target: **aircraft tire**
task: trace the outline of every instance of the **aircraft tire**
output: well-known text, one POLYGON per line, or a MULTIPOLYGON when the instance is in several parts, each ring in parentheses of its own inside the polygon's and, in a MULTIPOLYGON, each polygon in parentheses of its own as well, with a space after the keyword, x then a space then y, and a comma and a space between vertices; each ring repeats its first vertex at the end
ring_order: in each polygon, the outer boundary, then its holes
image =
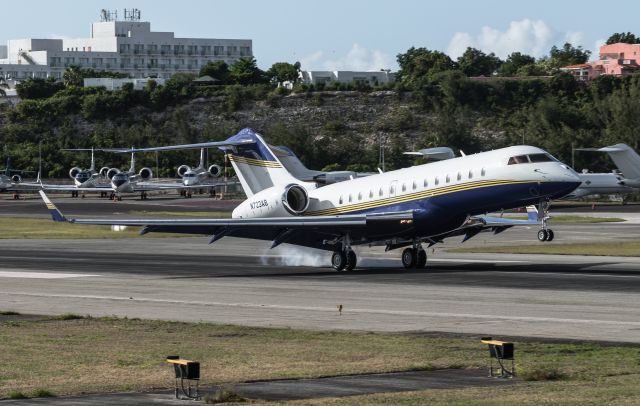
POLYGON ((354 251, 353 250, 349 250, 346 255, 347 262, 345 267, 344 269, 345 271, 349 271, 353 270, 356 266, 357 262, 357 257, 354 251))
POLYGON ((426 266, 427 258, 426 252, 424 249, 420 249, 417 251, 416 268, 423 268, 426 266))
POLYGON ((331 262, 332 266, 336 271, 340 272, 344 270, 347 265, 347 257, 344 252, 340 251, 335 251, 332 255, 331 262))
POLYGON ((416 251, 412 248, 406 248, 402 253, 401 259, 403 265, 405 269, 409 269, 414 267, 416 263, 416 251))
POLYGON ((546 231, 548 230, 542 229, 538 231, 537 236, 538 240, 541 242, 547 241, 548 237, 548 232, 546 231))
POLYGON ((547 231, 547 240, 545 241, 549 242, 553 240, 554 238, 554 234, 553 230, 549 229, 547 231))

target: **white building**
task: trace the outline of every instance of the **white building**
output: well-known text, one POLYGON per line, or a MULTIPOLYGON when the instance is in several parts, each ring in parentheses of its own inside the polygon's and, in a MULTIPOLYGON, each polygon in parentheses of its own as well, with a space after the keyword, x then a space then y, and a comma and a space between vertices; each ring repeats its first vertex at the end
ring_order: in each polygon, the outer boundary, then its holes
POLYGON ((387 71, 300 71, 300 79, 301 83, 310 84, 316 84, 333 82, 344 83, 348 83, 360 81, 371 85, 391 83, 395 78, 395 74, 387 71))
POLYGON ((124 84, 130 83, 133 85, 133 89, 138 90, 143 90, 149 81, 155 81, 159 85, 164 85, 167 79, 159 78, 84 78, 84 87, 103 87, 107 90, 112 91, 121 89, 124 84))
POLYGON ((25 39, 9 40, 6 47, 0 47, 0 74, 6 78, 19 79, 35 77, 60 79, 66 68, 72 65, 78 65, 82 67, 125 73, 134 78, 150 77, 169 78, 177 72, 198 73, 201 67, 212 61, 224 61, 228 64, 232 64, 239 59, 252 57, 252 41, 244 39, 222 39, 176 38, 173 32, 151 32, 150 22, 140 21, 139 10, 125 10, 125 17, 129 13, 126 21, 116 21, 115 14, 102 10, 102 21, 92 23, 90 38, 70 39, 25 39))

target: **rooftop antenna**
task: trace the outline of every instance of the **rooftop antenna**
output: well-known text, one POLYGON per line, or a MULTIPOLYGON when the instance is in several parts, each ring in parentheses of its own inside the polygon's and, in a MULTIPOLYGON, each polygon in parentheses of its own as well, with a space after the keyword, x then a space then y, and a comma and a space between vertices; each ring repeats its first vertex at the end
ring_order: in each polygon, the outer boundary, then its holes
POLYGON ((117 19, 117 10, 112 10, 102 9, 100 13, 100 21, 103 22, 116 21, 117 19))
POLYGON ((124 20, 127 21, 140 21, 141 19, 141 13, 139 9, 134 8, 132 9, 124 9, 124 20))

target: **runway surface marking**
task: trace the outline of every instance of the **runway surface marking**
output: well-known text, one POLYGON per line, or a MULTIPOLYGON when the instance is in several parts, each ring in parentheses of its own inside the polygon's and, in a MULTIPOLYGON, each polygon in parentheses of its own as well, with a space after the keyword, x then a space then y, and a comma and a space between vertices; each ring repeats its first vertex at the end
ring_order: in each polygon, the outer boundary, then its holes
MULTIPOLYGON (((417 316, 445 318, 471 318, 487 320, 543 322, 589 324, 597 324, 640 327, 640 321, 624 321, 589 319, 559 318, 548 317, 514 316, 462 313, 428 312, 418 311, 348 308, 345 313, 381 314, 390 315, 417 316)), ((86 299, 137 302, 207 306, 220 306, 244 308, 313 311, 335 313, 335 307, 278 305, 264 304, 219 302, 187 301, 163 299, 89 295, 47 294, 23 292, 0 292, 5 295, 53 298, 86 299)))
POLYGON ((515 274, 543 275, 547 276, 551 275, 556 276, 568 276, 572 277, 576 276, 587 277, 595 277, 618 278, 630 278, 635 279, 640 278, 640 275, 622 275, 600 274, 589 274, 567 273, 559 273, 555 272, 551 273, 545 272, 519 271, 490 271, 494 273, 515 274))
POLYGON ((52 273, 36 272, 14 271, 0 271, 0 278, 11 278, 34 279, 64 279, 71 278, 92 277, 96 277, 101 275, 86 274, 64 273, 52 273))

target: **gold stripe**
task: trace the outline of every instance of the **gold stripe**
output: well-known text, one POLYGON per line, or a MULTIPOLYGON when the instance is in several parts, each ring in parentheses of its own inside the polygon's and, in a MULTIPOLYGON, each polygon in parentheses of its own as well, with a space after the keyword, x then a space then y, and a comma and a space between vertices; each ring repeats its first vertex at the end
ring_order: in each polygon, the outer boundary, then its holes
POLYGON ((306 213, 306 215, 329 215, 340 214, 391 205, 410 201, 419 200, 428 197, 438 196, 451 193, 487 187, 515 184, 531 183, 531 181, 486 180, 488 181, 478 181, 462 184, 443 187, 436 189, 427 190, 404 195, 385 198, 375 201, 359 203, 341 207, 333 207, 306 213))
POLYGON ((230 155, 230 160, 234 161, 238 163, 244 163, 249 165, 265 167, 282 168, 282 166, 279 162, 273 161, 260 160, 249 158, 232 155, 230 155))

